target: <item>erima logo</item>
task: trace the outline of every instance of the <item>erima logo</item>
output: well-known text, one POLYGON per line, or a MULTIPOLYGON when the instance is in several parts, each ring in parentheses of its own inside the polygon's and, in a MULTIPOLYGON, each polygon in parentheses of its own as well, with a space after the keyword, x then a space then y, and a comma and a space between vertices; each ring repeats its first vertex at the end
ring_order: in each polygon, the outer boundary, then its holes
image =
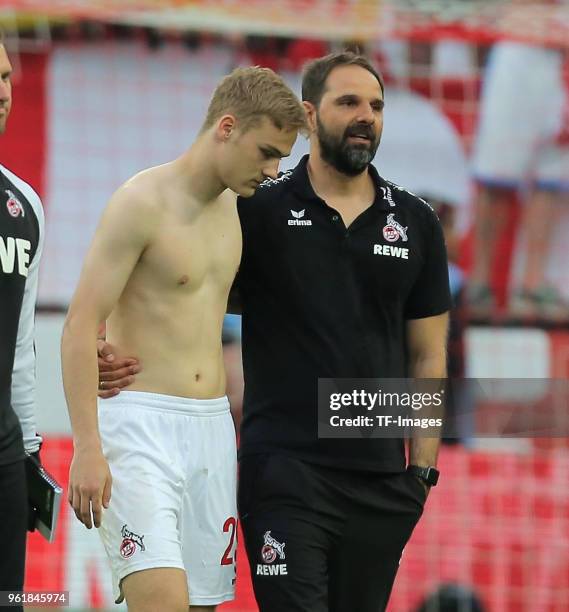
POLYGON ((3 273, 10 274, 14 272, 16 261, 18 265, 18 274, 27 278, 30 259, 29 251, 31 250, 31 243, 27 240, 10 237, 4 238, 0 236, 0 263, 3 273))
POLYGON ((412 192, 394 183, 390 182, 389 184, 396 190, 401 192, 406 193, 416 198, 424 204, 427 205, 434 213, 434 210, 430 204, 425 200, 412 192))
POLYGON ((388 202, 391 207, 395 207, 395 203, 393 200, 391 190, 388 185, 387 187, 382 187, 380 188, 383 193, 383 199, 384 199, 388 202))
POLYGON ((303 219, 305 213, 305 209, 301 210, 302 211, 298 211, 290 210, 291 214, 295 219, 288 219, 288 226, 311 226, 313 221, 303 219))

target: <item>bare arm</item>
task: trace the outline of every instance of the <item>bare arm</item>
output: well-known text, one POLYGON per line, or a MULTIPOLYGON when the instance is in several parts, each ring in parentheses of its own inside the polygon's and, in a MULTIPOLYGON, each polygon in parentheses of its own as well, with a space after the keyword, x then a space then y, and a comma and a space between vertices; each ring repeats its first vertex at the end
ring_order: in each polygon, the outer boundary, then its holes
POLYGON ((65 323, 62 341, 62 367, 65 392, 73 432, 74 454, 70 477, 70 500, 78 517, 87 527, 91 527, 90 503, 92 503, 95 526, 99 527, 101 514, 100 501, 107 505, 110 498, 110 473, 102 455, 97 418, 97 394, 98 378, 96 345, 98 327, 109 315, 120 296, 133 270, 151 235, 151 216, 143 213, 146 205, 144 198, 132 184, 127 184, 114 195, 104 213, 85 261, 78 286, 71 303, 65 323))
MULTIPOLYGON (((410 377, 424 379, 445 379, 447 375, 446 370, 446 348, 448 324, 448 312, 440 315, 420 319, 408 320, 407 327, 408 346, 411 364, 410 369, 410 377)), ((436 466, 437 457, 440 444, 440 437, 434 438, 419 436, 413 437, 410 442, 409 463, 423 467, 436 466)))

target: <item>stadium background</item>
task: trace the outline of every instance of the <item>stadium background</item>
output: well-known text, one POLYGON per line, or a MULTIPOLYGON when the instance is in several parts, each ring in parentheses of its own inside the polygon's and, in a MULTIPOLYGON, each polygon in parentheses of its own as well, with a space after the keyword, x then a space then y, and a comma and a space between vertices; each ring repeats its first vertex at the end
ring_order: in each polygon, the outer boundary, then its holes
MULTIPOLYGON (((460 268, 467 273, 475 254, 471 247, 473 187, 469 179, 469 156, 475 131, 483 65, 490 44, 504 38, 544 45, 569 44, 569 9, 560 3, 504 2, 385 2, 366 0, 195 1, 83 2, 41 1, 1 2, 0 13, 14 67, 14 108, 2 147, 1 162, 31 183, 41 195, 46 209, 46 244, 41 274, 37 328, 39 429, 45 436, 43 463, 64 484, 72 450, 59 370, 59 340, 64 313, 77 280, 82 259, 107 198, 127 178, 140 169, 174 158, 194 139, 215 83, 238 64, 262 64, 278 69, 300 93, 300 67, 305 60, 352 43, 364 48, 382 67, 387 81, 384 139, 375 163, 383 175, 416 192, 447 201, 456 208, 460 268)), ((392 612, 410 612, 424 596, 446 581, 474 587, 488 610, 499 612, 566 612, 569 608, 569 447, 565 438, 547 439, 474 439, 443 447, 440 461, 443 477, 430 496, 424 516, 404 554, 390 606, 392 612)), ((498 314, 491 322, 465 328, 465 372, 469 377, 569 378, 569 324, 549 328, 513 325, 498 314)), ((57 540, 48 546, 36 533, 29 538, 26 590, 70 590, 71 608, 112 608, 110 574, 96 533, 86 531, 72 516, 64 502, 57 540)), ((518 235, 519 202, 514 201, 493 279, 503 301, 523 253, 523 242, 518 235)), ((568 208, 557 225, 547 274, 569 296, 567 265, 568 208)), ((239 549, 238 599, 223 610, 255 610, 243 548, 239 549)), ((283 168, 293 166, 308 146, 301 138, 283 168)), ((228 366, 235 369, 235 354, 228 354, 228 366)))

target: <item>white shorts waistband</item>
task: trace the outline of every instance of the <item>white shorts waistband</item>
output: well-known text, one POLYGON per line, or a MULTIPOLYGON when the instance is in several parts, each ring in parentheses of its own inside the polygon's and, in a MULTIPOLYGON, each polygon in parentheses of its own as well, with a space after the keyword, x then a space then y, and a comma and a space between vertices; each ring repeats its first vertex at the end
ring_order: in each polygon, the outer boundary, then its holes
POLYGON ((200 416, 213 416, 223 414, 229 412, 229 402, 227 396, 210 399, 197 399, 154 393, 138 391, 122 391, 119 395, 103 400, 99 399, 99 406, 109 406, 113 405, 118 406, 129 407, 135 409, 138 407, 159 412, 169 412, 200 416))

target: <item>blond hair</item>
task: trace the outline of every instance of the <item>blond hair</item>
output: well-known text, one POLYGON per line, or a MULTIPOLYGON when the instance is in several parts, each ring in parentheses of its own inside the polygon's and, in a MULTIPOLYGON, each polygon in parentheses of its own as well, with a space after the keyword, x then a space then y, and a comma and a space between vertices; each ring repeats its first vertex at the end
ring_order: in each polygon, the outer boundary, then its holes
POLYGON ((282 78, 270 69, 256 66, 236 69, 222 80, 215 90, 211 99, 202 131, 211 127, 217 119, 226 114, 234 115, 238 121, 241 129, 246 130, 258 123, 263 116, 268 117, 278 129, 304 129, 306 125, 306 118, 304 108, 298 99, 282 78))

